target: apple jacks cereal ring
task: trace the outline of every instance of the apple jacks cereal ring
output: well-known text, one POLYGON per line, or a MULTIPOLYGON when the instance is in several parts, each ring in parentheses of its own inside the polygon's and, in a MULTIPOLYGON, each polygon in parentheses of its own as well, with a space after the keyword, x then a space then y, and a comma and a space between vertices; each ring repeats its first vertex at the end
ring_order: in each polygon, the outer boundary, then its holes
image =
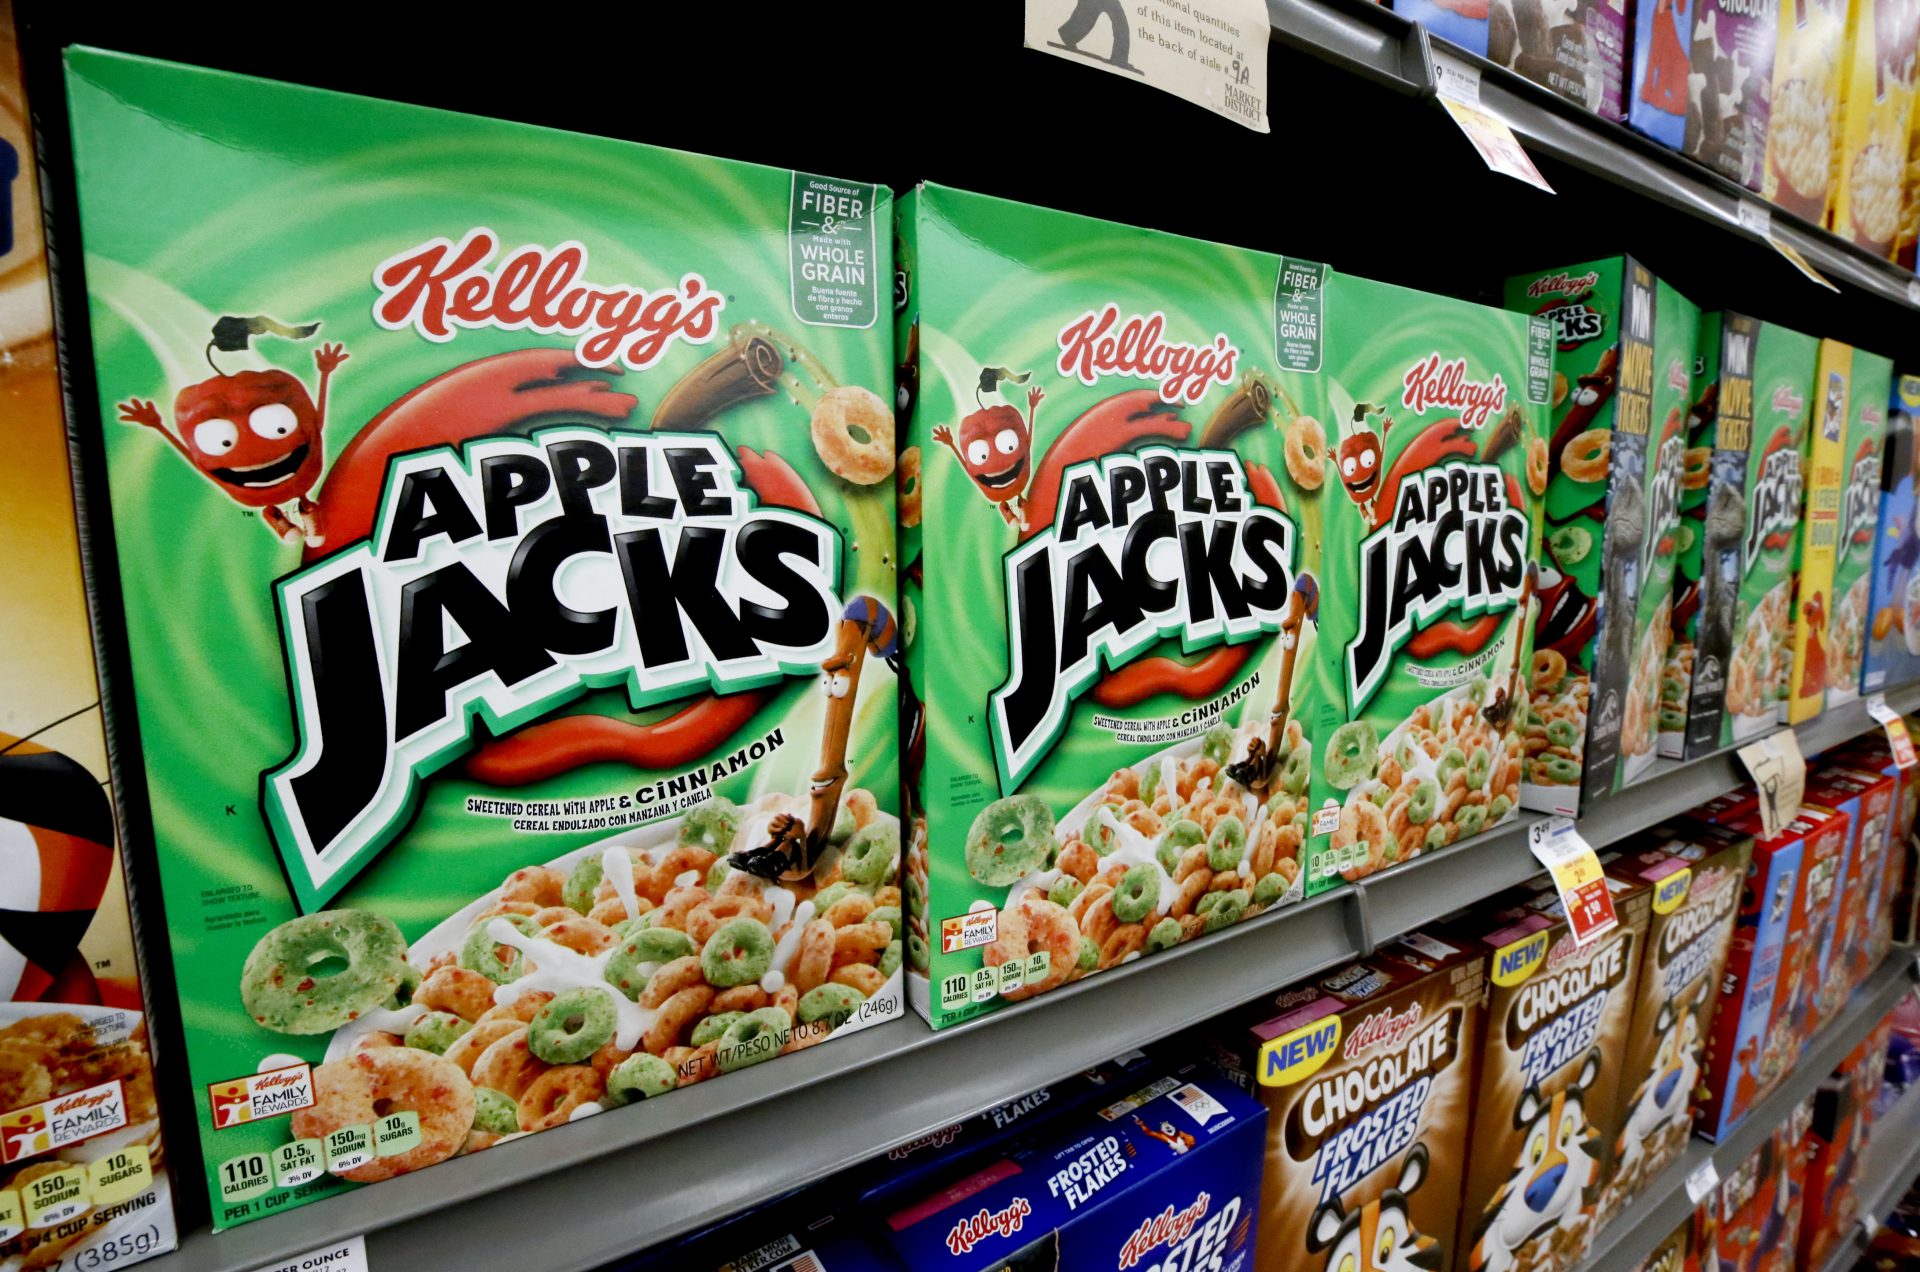
POLYGON ((788 983, 802 994, 824 982, 832 969, 832 961, 835 949, 835 930, 825 919, 814 919, 805 926, 788 969, 788 983))
POLYGON ((729 920, 741 917, 750 918, 769 925, 773 918, 772 906, 759 894, 735 894, 713 899, 693 908, 687 915, 686 934, 695 945, 704 945, 729 920))
POLYGON ((566 1124, 581 1105, 598 1101, 606 1091, 601 1077, 591 1066, 567 1065, 549 1070, 534 1081, 521 1096, 516 1108, 520 1130, 534 1132, 566 1124))
POLYGON ((363 910, 333 910, 297 917, 274 928, 260 938, 246 960, 240 978, 241 999, 257 1024, 285 1034, 306 1035, 333 1031, 369 1011, 391 1003, 416 975, 405 961, 406 945, 397 927, 386 917, 363 910), (329 973, 319 969, 337 960, 346 966, 329 973))
POLYGON ((460 967, 442 967, 429 974, 413 996, 413 1002, 433 1010, 447 1012, 469 1021, 477 1021, 493 1009, 495 983, 479 973, 460 967))
POLYGON ((473 1064, 472 1077, 475 1084, 498 1090, 517 1100, 534 1078, 549 1066, 532 1053, 527 1040, 529 1026, 516 1026, 513 1030, 492 1043, 473 1064))
POLYGON ((1585 483, 1604 481, 1608 471, 1611 447, 1611 433, 1604 429, 1589 429, 1570 439, 1562 449, 1561 462, 1562 471, 1572 480, 1585 483))
POLYGON ((476 1101, 472 1084, 457 1066, 443 1058, 407 1046, 362 1051, 312 1069, 315 1105, 292 1114, 292 1131, 296 1138, 321 1138, 344 1127, 369 1124, 394 1112, 413 1112, 419 1119, 420 1140, 414 1147, 343 1173, 345 1178, 364 1183, 381 1181, 446 1160, 459 1152, 475 1122, 476 1101))
POLYGON ((854 833, 841 851, 840 868, 845 878, 861 886, 879 886, 897 863, 900 848, 897 825, 890 820, 871 822, 854 833))
POLYGON ((1337 789, 1347 790, 1372 777, 1375 770, 1379 740, 1371 724, 1361 719, 1341 726, 1332 732, 1326 745, 1323 769, 1330 783, 1337 789))
POLYGON ((1533 655, 1530 684, 1535 692, 1549 693, 1558 688, 1567 670, 1565 657, 1555 650, 1535 650, 1533 655))
POLYGON ((586 1060, 613 1038, 617 1023, 614 1007, 608 994, 598 989, 575 989, 559 995, 544 1006, 528 1026, 528 1047, 535 1056, 551 1064, 570 1065, 586 1060))
POLYGON ((422 1016, 409 1026, 402 1040, 403 1045, 442 1055, 451 1045, 473 1027, 469 1022, 450 1012, 434 1011, 422 1016))
POLYGON ((909 446, 899 455, 896 473, 896 498, 900 525, 912 528, 920 524, 922 512, 922 498, 921 475, 922 455, 919 446, 909 446))
POLYGON ((797 1007, 796 1018, 800 1023, 811 1024, 824 1018, 830 1019, 836 1025, 848 1019, 865 999, 865 995, 851 985, 836 983, 829 983, 817 987, 801 997, 797 1007))
POLYGON ((1712 447, 1687 447, 1683 458, 1684 466, 1682 480, 1683 488, 1693 490, 1704 488, 1708 482, 1711 469, 1712 447))
POLYGON ((1570 567, 1585 559, 1592 547, 1593 537, 1590 531, 1582 526, 1570 524, 1554 530, 1548 538, 1548 546, 1554 560, 1563 567, 1570 567))
POLYGON ((513 1134, 519 1131, 516 1102, 500 1092, 483 1087, 475 1089, 476 1109, 474 1129, 485 1133, 499 1135, 513 1134))
POLYGON ((478 1060, 494 1043, 524 1027, 520 1022, 504 1019, 476 1022, 473 1028, 450 1045, 444 1054, 445 1058, 470 1076, 478 1060))
POLYGON ((708 983, 717 988, 728 988, 757 982, 770 970, 774 949, 773 937, 765 924, 753 918, 741 917, 725 922, 703 946, 699 964, 708 983))
POLYGON ((1535 437, 1528 440, 1526 458, 1526 476, 1529 489, 1537 496, 1546 494, 1549 476, 1549 450, 1545 439, 1535 437))
MULTIPOLYGON (((495 983, 506 984, 518 978, 524 972, 524 955, 518 948, 499 944, 487 931, 493 920, 475 925, 468 933, 461 947, 459 962, 463 968, 479 973, 495 983)), ((540 935, 541 931, 530 917, 508 915, 500 919, 526 935, 540 935)))
POLYGON ((502 902, 529 902, 538 907, 564 905, 567 876, 555 868, 546 866, 532 866, 517 870, 509 875, 503 885, 500 898, 502 902))
POLYGON ((1031 893, 1025 893, 1017 905, 1000 911, 998 938, 984 949, 984 966, 994 967, 1044 952, 1048 957, 1048 972, 1041 981, 1007 993, 1008 998, 1024 998, 1053 988, 1064 982, 1078 962, 1082 937, 1080 928, 1068 911, 1031 893))
POLYGON ((678 1084, 675 1068, 661 1057, 648 1054, 637 1054, 615 1066, 606 1078, 605 1092, 610 1102, 616 1106, 659 1095, 675 1088, 678 1084))
POLYGON ((880 397, 865 387, 845 385, 826 390, 812 410, 811 437, 821 460, 836 476, 858 485, 873 485, 883 480, 893 472, 895 460, 895 423, 892 411, 880 397))
POLYGON ((1315 417, 1302 415, 1294 418, 1286 430, 1284 454, 1287 469, 1294 482, 1303 490, 1317 490, 1324 483, 1327 441, 1324 428, 1315 417))
POLYGON ((619 943, 619 938, 612 929, 581 916, 577 915, 540 931, 542 938, 562 947, 589 955, 601 953, 619 943))
POLYGON ((888 976, 875 966, 863 963, 852 963, 835 969, 829 979, 828 985, 844 986, 856 989, 865 997, 871 997, 881 991, 888 976))
POLYGON ((749 1014, 730 1026, 719 1042, 714 1054, 719 1072, 729 1073, 767 1060, 780 1053, 792 1036, 792 1020, 781 1008, 767 1008, 749 1014))
POLYGON ((604 866, 600 856, 590 853, 576 863, 562 888, 562 895, 565 906, 580 914, 588 914, 594 907, 595 895, 604 875, 604 866))
POLYGON ((679 824, 678 841, 680 845, 697 847, 716 854, 724 853, 731 849, 741 820, 738 807, 730 800, 716 795, 714 799, 691 810, 683 816, 679 824))
POLYGON ((965 853, 969 874, 978 882, 995 887, 1006 887, 1044 866, 1053 841, 1054 815, 1045 800, 1037 795, 1023 794, 1001 798, 983 808, 973 821, 966 840, 965 853))
POLYGON ((664 1000, 658 1009, 654 1023, 645 1034, 643 1044, 647 1051, 657 1055, 679 1042, 698 1021, 708 1013, 714 991, 707 985, 697 984, 681 989, 664 1000))

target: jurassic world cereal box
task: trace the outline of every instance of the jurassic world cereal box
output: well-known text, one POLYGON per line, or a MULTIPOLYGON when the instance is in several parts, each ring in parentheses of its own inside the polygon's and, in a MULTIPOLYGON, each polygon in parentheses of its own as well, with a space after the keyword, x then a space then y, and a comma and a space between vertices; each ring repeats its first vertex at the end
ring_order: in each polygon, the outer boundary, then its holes
POLYGON ((1850 383, 1855 350, 1837 341, 1822 338, 1816 375, 1814 413, 1802 453, 1806 483, 1793 595, 1793 662, 1785 720, 1797 724, 1820 713, 1825 704, 1829 679, 1829 610, 1832 598, 1841 501, 1846 487, 1845 436, 1850 404, 1850 383))
POLYGON ((1878 692, 1920 678, 1920 548, 1920 524, 1916 524, 1915 467, 1920 448, 1915 445, 1914 419, 1920 412, 1920 377, 1899 374, 1892 383, 1882 470, 1882 499, 1875 533, 1869 607, 1870 622, 1862 676, 1863 692, 1878 692))
POLYGON ((101 1267, 130 1263, 174 1248, 175 1223, 144 1007, 119 859, 106 744, 70 474, 33 147, 9 5, 0 0, 0 175, 7 177, 0 207, 0 411, 8 446, 0 471, 0 582, 7 652, 0 660, 0 1265, 9 1268, 101 1267))
POLYGON ((1268 1106, 1267 1163, 1259 1220, 1258 1268, 1338 1268, 1339 1235, 1351 1229, 1378 1234, 1379 1249, 1358 1267, 1417 1266, 1440 1272, 1458 1265, 1456 1231, 1467 1148, 1486 964, 1485 953, 1417 932, 1357 962, 1242 1011, 1221 1028, 1216 1039, 1226 1067, 1268 1106))
MULTIPOLYGON (((1046 1134, 969 1176, 897 1211, 884 1221, 884 1234, 904 1264, 915 1271, 998 1272, 1029 1268, 1068 1272, 1183 1272, 1190 1269, 1252 1269, 1259 1222, 1261 1170, 1267 1110, 1211 1066, 1192 1063, 1122 1092, 1108 1105, 1051 1124, 1046 1134)), ((1326 1234, 1335 1249, 1327 1264, 1351 1258, 1379 1234, 1362 1228, 1357 1214, 1326 1234)))
POLYGON ((1442 926, 1440 937, 1487 952, 1489 981, 1459 1237, 1469 1272, 1561 1272, 1578 1262, 1592 1233, 1592 1219, 1607 1185, 1636 984, 1649 915, 1650 890, 1643 885, 1609 878, 1619 924, 1582 946, 1575 942, 1551 882, 1542 877, 1442 926))
POLYGON ((1622 82, 1626 56, 1627 22, 1623 3, 1604 0, 1491 0, 1486 57, 1606 118, 1618 120, 1622 115, 1622 82))
POLYGON ((1916 38, 1920 36, 1920 5, 1913 0, 1851 0, 1842 68, 1838 168, 1830 198, 1830 225, 1834 232, 1882 258, 1892 257, 1905 201, 1906 154, 1914 99, 1916 38))
POLYGON ((1671 574, 1680 523, 1680 486, 1697 312, 1633 258, 1619 257, 1507 279, 1506 306, 1549 318, 1557 348, 1551 423, 1546 451, 1545 547, 1541 554, 1521 800, 1526 807, 1571 815, 1649 765, 1655 755, 1660 680, 1670 633, 1671 574))
POLYGON ((1699 1081, 1702 1052, 1711 1023, 1752 850, 1751 837, 1702 823, 1682 822, 1649 831, 1642 846, 1607 863, 1609 875, 1651 886, 1651 915, 1625 1054, 1617 1135, 1611 1146, 1613 1169, 1606 1210, 1622 1205, 1678 1158, 1690 1137, 1692 1103, 1699 1081))
POLYGON ((1545 488, 1545 420, 1551 370, 1551 332, 1545 321, 1339 275, 1326 290, 1326 351, 1319 416, 1332 426, 1327 466, 1289 467, 1283 483, 1307 538, 1321 543, 1317 654, 1296 683, 1296 709, 1319 750, 1312 770, 1306 888, 1309 895, 1471 836, 1518 815, 1525 674, 1531 650, 1541 495, 1545 488))
POLYGON ((900 1011, 894 520, 886 189, 74 49, 67 60, 98 397, 82 430, 105 454, 137 716, 216 1226, 227 1226, 771 1059, 900 1011))
POLYGON ((1302 499, 1299 483, 1322 484, 1329 461, 1313 375, 1321 361, 1322 267, 926 185, 901 200, 901 400, 912 412, 901 470, 918 476, 902 503, 903 616, 910 681, 927 707, 909 709, 902 752, 912 825, 906 864, 913 1001, 940 1028, 1227 926, 1300 896, 1311 754, 1301 713, 1289 710, 1296 666, 1309 666, 1319 594, 1310 566, 1319 541, 1317 505, 1302 499))
POLYGON ((1877 526, 1880 518, 1888 408, 1892 374, 1890 360, 1862 351, 1854 351, 1849 397, 1851 402, 1841 449, 1841 491, 1826 645, 1827 706, 1851 702, 1859 696, 1870 620, 1870 590, 1877 526))
POLYGON ((1682 149, 1702 163, 1751 190, 1761 189, 1766 155, 1777 25, 1776 0, 1695 0, 1687 112, 1682 149))
POLYGON ((1818 225, 1823 225, 1836 166, 1834 162, 1848 0, 1779 0, 1771 99, 1762 190, 1767 200, 1818 225))

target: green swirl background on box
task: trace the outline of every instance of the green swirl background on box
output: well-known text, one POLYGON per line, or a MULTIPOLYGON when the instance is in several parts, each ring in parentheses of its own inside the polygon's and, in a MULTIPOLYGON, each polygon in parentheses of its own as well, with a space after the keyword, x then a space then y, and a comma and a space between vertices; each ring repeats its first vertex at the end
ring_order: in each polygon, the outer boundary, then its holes
MULTIPOLYGON (((528 346, 570 350, 572 337, 464 329, 444 346, 375 325, 372 267, 397 251, 485 224, 507 245, 586 243, 590 281, 658 289, 695 270, 729 295, 719 337, 703 347, 677 342, 654 368, 617 377, 639 400, 636 429, 678 377, 722 345, 728 325, 758 318, 814 350, 839 381, 890 393, 891 351, 885 308, 870 331, 803 326, 791 313, 787 244, 789 172, 75 49, 69 75, 92 330, 138 717, 196 1099, 205 1128, 207 1083, 249 1074, 272 1052, 320 1061, 328 1036, 287 1037, 254 1026, 236 989, 242 964, 261 932, 295 913, 258 805, 260 774, 288 758, 294 743, 271 584, 298 567, 301 556, 214 487, 150 430, 114 422, 117 401, 151 397, 169 419, 175 392, 211 374, 201 355, 216 315, 258 313, 325 324, 313 342, 256 341, 256 355, 219 354, 223 371, 280 366, 314 388, 313 348, 322 340, 343 342, 351 357, 332 378, 325 439, 330 458, 388 403, 456 365, 528 346), (212 889, 251 887, 257 922, 208 932, 212 889)), ((604 763, 518 789, 483 787, 448 770, 428 782, 416 822, 333 903, 386 913, 411 941, 522 866, 547 861, 607 833, 525 834, 461 810, 468 794, 556 800, 629 791, 650 774, 604 763)), ((829 475, 810 444, 807 413, 778 395, 729 411, 720 424, 730 441, 779 453, 798 471, 844 537, 843 588, 893 601, 893 482, 857 489, 829 475)), ((734 740, 742 743, 783 725, 788 745, 715 789, 738 800, 774 789, 800 790, 817 763, 822 698, 812 678, 792 678, 734 740)), ((849 758, 851 780, 897 808, 894 680, 881 660, 867 660, 849 758)), ((204 1134, 210 1180, 223 1160, 288 1141, 288 1121, 276 1119, 204 1134)), ((891 267, 885 190, 880 191, 875 286, 884 299, 891 267)), ((563 709, 627 715, 623 695, 603 691, 563 709)))
MULTIPOLYGON (((899 329, 918 319, 918 396, 909 433, 921 452, 924 518, 901 542, 917 631, 907 659, 915 688, 927 705, 928 746, 921 788, 928 824, 931 1015, 936 1028, 993 1010, 1002 1000, 943 1011, 938 990, 942 977, 981 968, 981 950, 940 953, 939 924, 981 902, 999 906, 1008 890, 979 884, 965 869, 965 838, 979 809, 1001 795, 989 723, 989 698, 1008 678, 1008 647, 1004 557, 1020 544, 1017 532, 977 490, 952 453, 931 434, 979 409, 974 391, 986 366, 1033 373, 1028 385, 1006 384, 1004 398, 1026 414, 1026 388, 1037 384, 1047 393, 1036 412, 1032 464, 1080 413, 1115 394, 1154 387, 1153 381, 1109 374, 1091 388, 1057 370, 1059 332, 1079 316, 1112 302, 1124 315, 1162 313, 1166 340, 1205 344, 1221 332, 1242 352, 1231 384, 1215 384, 1179 415, 1198 432, 1244 374, 1258 369, 1303 406, 1311 380, 1275 369, 1273 304, 1279 257, 926 185, 901 199, 902 255, 909 260, 912 289, 899 329)), ((1210 702, 1161 693, 1125 709, 1098 708, 1087 695, 1074 704, 1066 731, 1019 789, 1042 796, 1058 818, 1099 790, 1117 768, 1144 760, 1173 743, 1128 746, 1091 722, 1095 712, 1131 719, 1159 719, 1210 702)), ((1262 687, 1227 710, 1229 722, 1267 711, 1279 666, 1278 641, 1263 635, 1223 694, 1259 673, 1262 687)), ((1245 463, 1283 473, 1282 432, 1270 426, 1243 433, 1232 445, 1245 463)), ((1315 551, 1312 527, 1295 515, 1301 545, 1295 569, 1307 569, 1315 551)), ((1184 652, 1169 638, 1148 651, 1191 661, 1207 651, 1184 652)))
MULTIPOLYGON (((1418 414, 1402 403, 1405 375, 1435 352, 1442 362, 1464 357, 1469 380, 1488 383, 1497 372, 1507 387, 1506 407, 1468 435, 1476 441, 1479 463, 1506 410, 1518 406, 1524 421, 1521 439, 1493 461, 1513 478, 1530 524, 1528 556, 1538 555, 1542 503, 1525 484, 1527 441, 1544 435, 1549 405, 1528 401, 1528 316, 1337 274, 1330 281, 1327 305, 1327 354, 1317 415, 1328 424, 1330 454, 1337 450, 1341 434, 1337 422, 1351 419, 1353 403, 1381 405, 1392 422, 1383 438, 1383 475, 1425 428, 1460 413, 1457 408, 1437 404, 1418 414)), ((1494 638, 1475 652, 1445 652, 1421 660, 1401 647, 1372 698, 1356 709, 1347 692, 1346 649, 1359 630, 1360 545, 1371 532, 1365 517, 1341 485, 1336 467, 1330 463, 1320 490, 1307 495, 1283 479, 1288 498, 1303 504, 1302 520, 1323 526, 1319 623, 1314 656, 1296 672, 1295 711, 1316 745, 1311 784, 1311 808, 1344 802, 1347 794, 1328 782, 1322 750, 1333 729, 1350 720, 1365 720, 1382 740, 1419 707, 1446 692, 1419 682, 1416 671, 1450 669, 1497 649, 1487 667, 1506 671, 1531 659, 1532 629, 1510 605, 1494 638)), ((1311 862, 1330 846, 1330 833, 1308 839, 1307 889, 1310 894, 1338 886, 1342 878, 1318 879, 1311 862)), ((1393 493, 1383 481, 1378 497, 1385 508, 1393 493)), ((1470 623, 1455 606, 1444 621, 1470 623)), ((1378 415, 1367 421, 1378 432, 1378 415)))

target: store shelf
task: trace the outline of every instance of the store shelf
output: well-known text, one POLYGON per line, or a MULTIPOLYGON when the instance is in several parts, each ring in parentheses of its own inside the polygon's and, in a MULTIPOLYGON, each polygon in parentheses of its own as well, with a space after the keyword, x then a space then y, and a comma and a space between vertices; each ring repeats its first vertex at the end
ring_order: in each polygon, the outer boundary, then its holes
MULTIPOLYGON (((1855 1187, 1859 1215, 1878 1224, 1888 1214, 1920 1174, 1920 1087, 1913 1087, 1884 1115, 1874 1121, 1857 1171, 1855 1187)), ((1869 1230, 1857 1221, 1847 1240, 1828 1257, 1823 1272, 1845 1272, 1866 1248, 1869 1230)))
POLYGON ((1742 224, 1741 207, 1769 208, 1773 236, 1795 248, 1828 279, 1916 309, 1915 275, 1790 213, 1769 206, 1759 196, 1619 124, 1603 120, 1548 89, 1440 39, 1380 6, 1359 0, 1268 0, 1270 20, 1276 40, 1374 81, 1385 83, 1411 95, 1436 95, 1435 57, 1452 58, 1479 70, 1481 105, 1507 122, 1531 152, 1551 157, 1623 188, 1750 238, 1760 237, 1742 224))
MULTIPOLYGON (((1528 819, 1387 873, 936 1035, 910 1017, 636 1107, 597 1117, 220 1234, 192 1233, 154 1272, 244 1272, 354 1233, 366 1233, 373 1267, 505 1266, 521 1258, 550 1270, 591 1268, 644 1244, 682 1234, 1134 1047, 1157 1040, 1325 968, 1370 952, 1376 944, 1538 873, 1526 841, 1528 819)), ((1669 762, 1580 821, 1587 840, 1601 847, 1694 808, 1734 784, 1738 760, 1724 753, 1689 762, 1669 762)), ((1796 731, 1809 754, 1875 726, 1858 703, 1825 714, 1796 731)), ((1920 684, 1889 695, 1897 709, 1920 709, 1920 684)))
POLYGON ((1915 952, 1897 947, 1851 998, 1840 1016, 1803 1049, 1795 1067, 1780 1087, 1756 1106, 1728 1139, 1717 1145, 1695 1139, 1681 1160, 1647 1185, 1640 1196, 1599 1233, 1580 1272, 1629 1272, 1690 1215, 1694 1207, 1684 1185, 1689 1175, 1710 1159, 1723 1180, 1770 1135, 1796 1105, 1810 1096, 1824 1079, 1916 983, 1915 952))

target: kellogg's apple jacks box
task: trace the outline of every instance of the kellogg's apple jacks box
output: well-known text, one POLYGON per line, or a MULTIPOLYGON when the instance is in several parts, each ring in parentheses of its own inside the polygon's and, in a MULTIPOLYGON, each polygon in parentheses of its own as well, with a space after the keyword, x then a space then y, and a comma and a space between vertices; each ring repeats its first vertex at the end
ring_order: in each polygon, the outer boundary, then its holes
POLYGON ((1260 1210, 1257 1268, 1339 1268, 1328 1233, 1354 1227, 1378 1237, 1362 1267, 1418 1267, 1437 1272, 1456 1266, 1460 1182, 1466 1162, 1486 965, 1484 953, 1415 932, 1354 963, 1236 1013, 1216 1031, 1212 1045, 1223 1068, 1268 1106, 1267 1166, 1260 1210))
POLYGON ((890 194, 876 187, 75 49, 67 63, 98 395, 94 442, 104 448, 144 764, 216 1222, 223 1227, 740 1069, 895 1015, 902 1005, 898 857, 893 432, 888 315, 890 194))
POLYGON ((1311 748, 1291 695, 1311 661, 1319 516, 1282 468, 1324 476, 1327 440, 1312 397, 1320 356, 1322 267, 926 185, 901 199, 900 400, 911 414, 901 472, 918 477, 902 497, 903 624, 910 684, 927 706, 907 710, 902 751, 911 829, 906 861, 911 995, 939 1028, 1223 928, 1301 896, 1311 748))
POLYGON ((1860 694, 1871 612, 1870 589, 1881 504, 1892 369, 1891 360, 1856 349, 1853 358, 1851 402, 1841 453, 1843 469, 1826 650, 1827 706, 1854 701, 1860 694))
POLYGON ((1893 379, 1882 468, 1882 497, 1876 533, 1869 609, 1871 617, 1862 678, 1863 692, 1878 692, 1920 678, 1920 568, 1920 524, 1916 524, 1915 462, 1920 450, 1915 444, 1914 418, 1920 411, 1920 377, 1900 374, 1893 379))
POLYGON ((1619 257, 1508 279, 1506 305, 1550 320, 1556 345, 1551 425, 1544 451, 1545 549, 1541 552, 1521 799, 1525 807, 1575 816, 1584 801, 1607 794, 1652 763, 1656 747, 1660 684, 1669 640, 1673 561, 1680 532, 1681 483, 1697 311, 1632 258, 1619 257))
POLYGON ((1341 275, 1325 288, 1326 355, 1318 415, 1327 430, 1307 419, 1290 424, 1285 489, 1309 542, 1320 541, 1321 585, 1316 655, 1296 684, 1296 708, 1318 750, 1312 771, 1306 892, 1313 894, 1478 834, 1515 816, 1519 801, 1524 689, 1530 652, 1541 495, 1545 487, 1544 429, 1552 367, 1549 326, 1516 314, 1341 275))

